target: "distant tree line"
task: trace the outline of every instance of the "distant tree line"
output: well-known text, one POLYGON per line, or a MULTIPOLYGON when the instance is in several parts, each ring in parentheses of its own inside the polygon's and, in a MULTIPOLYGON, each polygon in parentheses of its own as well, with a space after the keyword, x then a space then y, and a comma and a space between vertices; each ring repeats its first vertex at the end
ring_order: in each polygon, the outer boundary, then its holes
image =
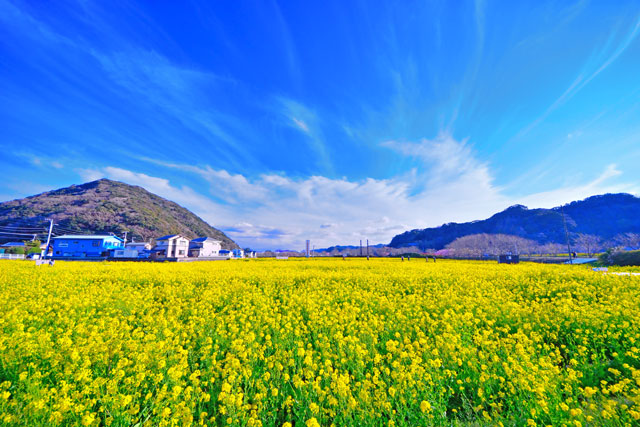
MULTIPOLYGON (((509 234, 500 234, 480 233, 460 237, 446 245, 444 249, 438 250, 417 244, 400 247, 382 246, 370 246, 368 254, 373 257, 383 257, 409 255, 414 256, 435 255, 445 257, 473 258, 494 257, 501 254, 540 255, 549 255, 554 256, 567 253, 568 249, 566 244, 554 243, 546 243, 542 244, 533 240, 509 234)), ((627 233, 616 235, 613 239, 606 240, 594 235, 579 233, 570 233, 570 243, 572 251, 590 256, 612 248, 619 252, 623 249, 640 249, 640 234, 634 233, 627 233)), ((361 251, 359 247, 333 247, 328 250, 317 250, 312 252, 312 256, 323 257, 355 257, 368 255, 365 246, 361 251)), ((266 251, 258 253, 258 257, 273 257, 278 256, 301 257, 305 256, 305 251, 266 251)))
MULTIPOLYGON (((546 254, 555 255, 568 252, 567 244, 551 243, 541 244, 535 241, 512 235, 500 234, 491 234, 481 233, 460 237, 446 246, 452 256, 471 257, 494 256, 507 253, 527 255, 539 255, 546 254)), ((632 233, 620 234, 609 240, 604 240, 597 236, 583 233, 572 233, 569 241, 572 252, 585 253, 588 257, 611 248, 617 248, 636 249, 640 248, 640 234, 632 233)))

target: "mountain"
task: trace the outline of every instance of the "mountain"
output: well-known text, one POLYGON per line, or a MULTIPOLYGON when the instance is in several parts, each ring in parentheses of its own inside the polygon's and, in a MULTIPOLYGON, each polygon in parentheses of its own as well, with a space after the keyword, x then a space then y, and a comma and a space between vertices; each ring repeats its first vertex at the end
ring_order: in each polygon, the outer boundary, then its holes
POLYGON ((564 206, 550 209, 530 209, 521 205, 515 205, 484 220, 462 223, 448 223, 439 227, 411 230, 395 236, 391 241, 390 246, 397 247, 416 245, 422 248, 441 249, 456 239, 468 235, 485 233, 490 234, 508 234, 530 239, 542 244, 549 243, 565 243, 565 234, 562 213, 564 211, 568 232, 573 236, 579 233, 594 235, 606 240, 623 233, 640 233, 640 198, 627 194, 621 193, 593 196, 581 201, 576 201, 564 206))
POLYGON ((50 218, 54 218, 54 232, 58 234, 75 233, 114 233, 121 236, 127 230, 129 241, 132 237, 146 241, 169 234, 181 234, 188 238, 207 236, 221 240, 223 248, 230 249, 239 247, 221 231, 211 226, 193 213, 177 204, 149 192, 141 187, 101 178, 100 180, 64 188, 17 200, 0 203, 0 229, 4 231, 0 237, 8 238, 12 230, 25 231, 36 225, 41 226, 50 218))

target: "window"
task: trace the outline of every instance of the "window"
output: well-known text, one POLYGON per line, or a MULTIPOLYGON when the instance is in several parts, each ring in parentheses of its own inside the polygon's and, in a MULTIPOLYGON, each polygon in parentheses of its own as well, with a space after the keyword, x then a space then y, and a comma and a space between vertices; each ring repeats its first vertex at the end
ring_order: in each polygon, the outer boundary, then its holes
POLYGON ((68 243, 64 242, 65 243, 61 243, 60 242, 59 247, 68 247, 68 243))
POLYGON ((97 247, 100 246, 100 241, 98 240, 94 240, 93 242, 92 240, 92 245, 93 247, 97 247))
POLYGON ((178 253, 180 255, 184 255, 185 251, 183 250, 179 250, 178 253))

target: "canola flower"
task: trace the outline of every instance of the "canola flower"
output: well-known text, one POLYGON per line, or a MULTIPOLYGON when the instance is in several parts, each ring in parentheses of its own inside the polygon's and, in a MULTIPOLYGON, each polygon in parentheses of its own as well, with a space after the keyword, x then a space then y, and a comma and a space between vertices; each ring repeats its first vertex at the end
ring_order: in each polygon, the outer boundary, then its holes
POLYGON ((515 265, 460 261, 416 262, 315 259, 279 261, 267 260, 173 264, 119 263, 58 263, 52 268, 35 267, 31 262, 0 261, 0 425, 153 426, 305 426, 526 425, 535 426, 640 425, 640 276, 600 275, 583 266, 515 265))

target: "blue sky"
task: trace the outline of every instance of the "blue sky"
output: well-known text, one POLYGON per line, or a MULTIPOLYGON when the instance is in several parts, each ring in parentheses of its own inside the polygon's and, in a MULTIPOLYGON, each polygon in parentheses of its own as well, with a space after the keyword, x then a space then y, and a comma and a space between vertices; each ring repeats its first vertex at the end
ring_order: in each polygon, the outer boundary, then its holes
POLYGON ((0 200, 8 200, 103 177, 135 184, 182 204, 245 246, 256 248, 300 248, 308 237, 314 245, 355 244, 360 238, 384 243, 403 230, 484 218, 517 202, 532 207, 549 207, 604 192, 640 193, 640 7, 636 1, 520 2, 410 2, 214 2, 197 0, 182 2, 24 2, 0 0, 0 169, 0 200))

